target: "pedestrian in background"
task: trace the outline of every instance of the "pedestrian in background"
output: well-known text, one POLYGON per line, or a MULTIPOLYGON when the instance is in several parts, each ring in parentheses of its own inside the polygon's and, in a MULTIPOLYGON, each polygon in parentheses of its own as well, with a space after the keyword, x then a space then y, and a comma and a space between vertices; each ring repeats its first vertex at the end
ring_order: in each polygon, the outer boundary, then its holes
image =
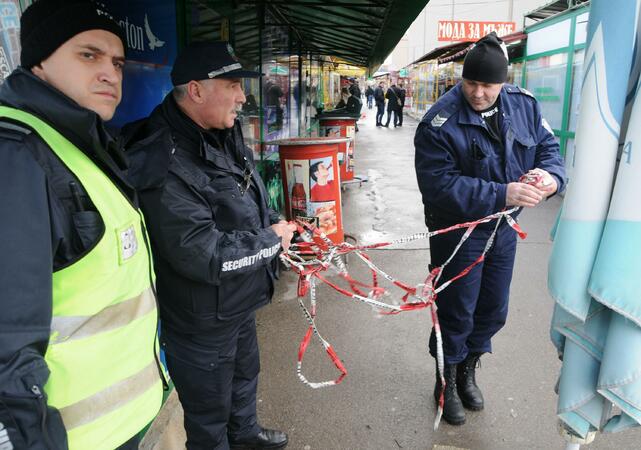
MULTIPOLYGON (((456 224, 475 220, 511 207, 534 207, 544 199, 563 189, 566 183, 564 165, 559 153, 559 146, 550 127, 542 116, 540 106, 530 92, 505 83, 507 79, 508 58, 505 44, 492 32, 477 42, 465 57, 461 82, 438 100, 420 122, 415 135, 415 168, 425 210, 426 225, 433 231, 456 224), (519 182, 521 176, 533 169, 542 179, 536 186, 519 182)), ((465 423, 465 409, 478 410, 484 409, 484 398, 476 382, 475 370, 482 354, 492 351, 491 339, 504 325, 507 317, 509 292, 516 250, 516 233, 503 220, 483 261, 437 295, 438 315, 443 338, 445 391, 443 418, 451 424, 458 425, 465 423)), ((478 225, 445 268, 441 280, 448 280, 460 273, 481 255, 496 223, 478 225)), ((452 254, 465 230, 459 230, 430 238, 431 268, 441 266, 452 254)), ((437 403, 441 390, 441 380, 438 368, 434 396, 437 403)), ((429 345, 431 355, 436 357, 435 333, 432 328, 429 345)))
POLYGON ((393 114, 394 119, 393 122, 395 129, 398 125, 399 113, 401 102, 399 98, 396 85, 392 84, 385 94, 385 98, 388 100, 387 105, 387 119, 385 127, 389 127, 390 121, 393 114))
POLYGON ((400 101, 400 106, 398 112, 398 126, 402 126, 403 124, 403 114, 405 103, 406 95, 406 91, 402 82, 400 82, 398 87, 397 90, 397 94, 400 101))
POLYGON ((376 117, 376 126, 378 127, 382 126, 382 122, 384 114, 385 108, 385 97, 384 86, 385 86, 383 82, 379 82, 378 86, 374 92, 374 99, 376 103, 377 110, 376 117))
POLYGON ((283 448, 289 440, 284 432, 263 428, 257 421, 256 395, 260 365, 254 311, 272 301, 280 248, 288 249, 295 227, 280 219, 279 215, 268 207, 266 190, 254 164, 252 151, 245 145, 237 113, 246 99, 242 90, 242 78, 259 78, 259 73, 243 69, 226 42, 205 42, 188 45, 177 57, 171 73, 174 88, 148 118, 128 126, 124 132, 132 167, 130 173, 139 191, 149 230, 156 263, 157 285, 161 319, 161 344, 166 354, 167 365, 183 408, 188 449, 283 448))
POLYGON ((153 419, 161 406, 164 377, 156 349, 157 309, 152 287, 153 277, 150 253, 135 191, 125 178, 126 159, 104 127, 104 121, 111 119, 121 99, 126 40, 121 28, 103 7, 86 0, 39 0, 27 8, 21 16, 21 64, 0 86, 0 252, 4 260, 0 276, 0 449, 138 449, 138 435, 153 419))
POLYGON ((362 95, 361 90, 359 84, 354 80, 356 79, 351 79, 351 84, 349 88, 349 93, 354 96, 358 98, 360 100, 362 95))
POLYGON ((368 85, 366 90, 365 93, 365 94, 367 98, 367 103, 368 109, 372 109, 373 105, 374 91, 374 89, 372 89, 371 85, 368 85))

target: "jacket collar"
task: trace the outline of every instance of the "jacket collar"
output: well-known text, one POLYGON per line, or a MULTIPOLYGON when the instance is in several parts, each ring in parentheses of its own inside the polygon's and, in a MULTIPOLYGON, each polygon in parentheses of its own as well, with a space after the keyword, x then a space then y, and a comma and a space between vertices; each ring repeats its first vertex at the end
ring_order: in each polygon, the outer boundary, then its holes
MULTIPOLYGON (((461 124, 473 125, 485 127, 484 123, 479 113, 473 110, 465 98, 462 91, 462 83, 460 83, 454 88, 459 90, 460 111, 459 113, 458 122, 461 124)), ((503 117, 503 122, 509 122, 509 118, 511 109, 507 101, 507 97, 509 94, 505 84, 502 88, 499 97, 499 110, 503 117)))
MULTIPOLYGON (((169 93, 158 108, 157 113, 161 114, 168 127, 172 129, 172 133, 175 140, 184 142, 187 145, 180 145, 180 148, 199 155, 208 161, 218 160, 220 156, 225 156, 227 141, 233 130, 208 130, 204 129, 198 125, 186 114, 182 111, 176 102, 172 94, 169 93)), ((239 124, 235 123, 234 129, 239 124)))

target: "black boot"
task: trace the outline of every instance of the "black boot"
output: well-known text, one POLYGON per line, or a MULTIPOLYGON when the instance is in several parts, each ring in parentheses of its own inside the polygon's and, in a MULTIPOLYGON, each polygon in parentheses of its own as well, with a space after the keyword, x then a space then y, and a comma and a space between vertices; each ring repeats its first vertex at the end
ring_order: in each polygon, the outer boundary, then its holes
POLYGON ((457 375, 457 387, 458 393, 463 404, 468 409, 478 411, 483 410, 484 406, 484 401, 482 393, 475 380, 475 369, 480 363, 480 353, 468 354, 468 357, 462 362, 458 364, 457 375))
MULTIPOLYGON (((444 376, 446 384, 444 396, 443 419, 451 425, 461 425, 465 423, 465 414, 462 402, 457 392, 456 382, 457 368, 457 364, 445 364, 444 371, 444 376)), ((441 381, 439 371, 437 366, 436 381, 434 397, 438 406, 438 403, 441 391, 441 381)))

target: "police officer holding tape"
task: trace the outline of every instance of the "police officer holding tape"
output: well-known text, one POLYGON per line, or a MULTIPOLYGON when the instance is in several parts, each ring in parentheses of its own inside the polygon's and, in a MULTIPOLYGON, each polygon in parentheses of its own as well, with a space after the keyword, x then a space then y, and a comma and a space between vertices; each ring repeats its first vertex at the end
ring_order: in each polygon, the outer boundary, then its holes
POLYGON ((176 59, 171 75, 174 89, 147 119, 126 127, 127 147, 132 163, 131 176, 139 190, 154 252, 161 317, 161 344, 166 353, 168 368, 183 407, 188 449, 281 448, 287 444, 286 433, 262 428, 256 418, 256 393, 259 369, 259 359, 254 312, 271 301, 279 249, 288 247, 296 226, 284 222, 267 205, 265 187, 256 170, 251 151, 244 143, 236 113, 245 101, 241 82, 244 77, 259 77, 259 73, 243 70, 228 44, 220 42, 190 44, 176 59))
MULTIPOLYGON (((422 120, 415 135, 415 167, 425 209, 426 226, 432 231, 458 223, 475 220, 513 206, 532 207, 565 187, 565 174, 557 143, 550 127, 542 116, 539 104, 528 91, 505 83, 507 76, 508 57, 505 44, 492 32, 478 41, 466 55, 461 82, 438 100, 422 120), (519 182, 519 177, 530 171, 537 173, 541 180, 536 186, 519 182)), ((484 399, 475 379, 475 369, 481 355, 491 351, 491 337, 505 325, 508 308, 508 297, 516 249, 516 233, 503 221, 484 261, 476 266, 464 277, 455 281, 437 296, 438 316, 442 331, 445 362, 444 375, 446 382, 443 418, 451 424, 459 425, 465 422, 464 408, 479 410, 484 409, 484 399)), ((496 223, 490 223, 478 226, 444 270, 442 280, 449 280, 475 261, 482 253, 496 223)), ((459 230, 430 238, 431 265, 441 266, 452 254, 464 231, 459 230)), ((432 356, 436 356, 435 335, 432 329, 429 348, 432 356)), ((434 396, 437 400, 441 390, 439 373, 434 396)))

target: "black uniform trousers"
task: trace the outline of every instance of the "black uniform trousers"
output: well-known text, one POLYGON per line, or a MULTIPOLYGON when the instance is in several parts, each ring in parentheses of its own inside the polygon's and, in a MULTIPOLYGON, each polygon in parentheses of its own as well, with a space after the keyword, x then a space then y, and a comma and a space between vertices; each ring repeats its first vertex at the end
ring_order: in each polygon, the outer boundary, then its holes
MULTIPOLYGON (((493 244, 488 251, 483 262, 475 266, 468 274, 452 283, 437 295, 437 312, 443 339, 445 363, 456 364, 464 360, 469 353, 482 353, 491 352, 491 339, 505 324, 508 311, 509 290, 511 282, 516 249, 516 233, 504 221, 498 231, 493 244)), ((452 261, 447 265, 441 278, 439 284, 455 276, 481 256, 492 230, 480 230, 476 229, 462 246, 452 261)), ((450 257, 465 230, 458 230, 430 237, 431 266, 440 266, 450 257)), ((429 345, 430 354, 436 358, 436 342, 434 329, 432 329, 429 345)), ((433 231, 443 227, 430 228, 433 231)))
POLYGON ((228 439, 236 440, 257 435, 260 431, 256 415, 256 394, 260 365, 254 311, 237 320, 221 322, 213 318, 216 328, 204 334, 190 335, 179 335, 172 331, 163 329, 161 341, 166 353, 166 359, 169 373, 174 383, 184 411, 184 424, 187 435, 186 447, 190 450, 205 449, 227 450, 229 446, 228 439))

